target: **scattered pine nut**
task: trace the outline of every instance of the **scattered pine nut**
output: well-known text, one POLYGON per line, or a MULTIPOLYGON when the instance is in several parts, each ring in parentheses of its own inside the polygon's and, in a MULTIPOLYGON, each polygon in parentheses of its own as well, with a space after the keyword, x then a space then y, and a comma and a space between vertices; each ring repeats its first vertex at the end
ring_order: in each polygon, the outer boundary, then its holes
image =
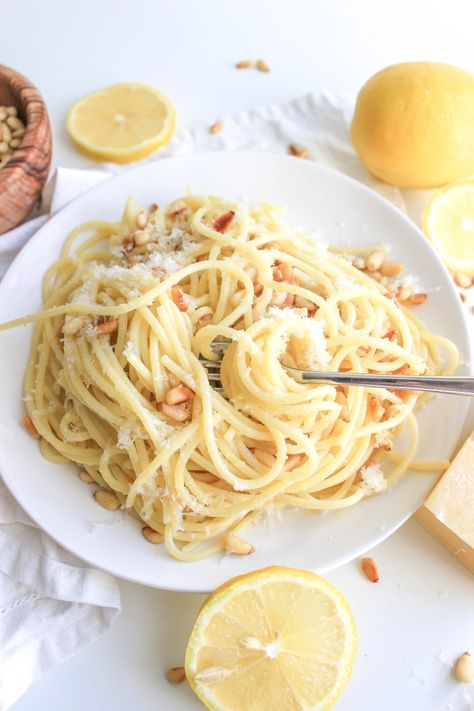
POLYGON ((117 319, 113 318, 105 318, 99 317, 98 323, 95 328, 96 333, 99 335, 105 335, 110 334, 116 331, 118 327, 118 323, 117 319))
POLYGON ((457 659, 454 669, 454 673, 457 680, 463 683, 467 683, 468 684, 474 682, 474 659, 470 653, 466 651, 457 659))
POLYGON ((224 122, 222 121, 218 121, 214 123, 209 127, 208 132, 213 135, 219 133, 224 127, 224 122))
POLYGON ((379 268, 382 275, 389 277, 396 276, 404 271, 404 266, 400 263, 393 263, 387 262, 389 263, 382 263, 379 268))
POLYGON ((148 243, 150 239, 150 235, 144 230, 138 230, 138 231, 134 233, 133 238, 136 246, 142 246, 148 243))
POLYGON ((98 504, 100 504, 103 508, 107 510, 112 511, 116 510, 120 508, 120 501, 115 493, 105 490, 99 490, 94 493, 94 497, 98 504))
POLYGON ((259 283, 255 283, 254 286, 254 292, 255 296, 258 296, 262 293, 263 289, 263 285, 259 283))
POLYGON ((254 64, 253 60, 247 59, 246 60, 242 60, 236 63, 235 68, 240 69, 246 69, 253 68, 254 64))
POLYGON ((296 295, 295 298, 294 303, 297 308, 306 308, 308 312, 308 314, 314 313, 316 310, 316 305, 312 302, 308 300, 303 297, 296 295))
POLYGON ((472 278, 469 276, 465 274, 459 272, 455 274, 454 275, 454 280, 457 285, 461 288, 468 288, 472 286, 472 278))
POLYGON ((270 72, 270 68, 266 61, 262 59, 258 59, 255 65, 255 66, 258 71, 267 73, 270 72))
POLYGON ((39 439, 40 435, 35 426, 30 416, 25 414, 22 419, 23 426, 29 435, 35 439, 39 439))
POLYGON ((421 292, 412 295, 405 299, 400 302, 405 306, 421 305, 426 302, 428 297, 426 293, 421 292))
POLYGON ((298 149, 295 145, 291 144, 288 147, 288 153, 293 156, 298 157, 305 159, 309 158, 310 152, 308 148, 298 149))
POLYGON ((166 401, 168 405, 177 405, 186 402, 191 401, 194 397, 195 394, 190 388, 183 384, 179 384, 179 385, 170 389, 166 395, 166 401))
POLYGON ((392 329, 388 331, 387 332, 383 337, 385 340, 385 338, 392 342, 397 340, 397 332, 393 329, 392 329))
POLYGON ((168 418, 177 422, 184 422, 190 419, 191 413, 182 405, 169 405, 165 402, 161 402, 156 404, 157 410, 164 414, 168 418))
POLYGON ((203 314, 196 323, 195 330, 197 331, 204 327, 204 326, 208 325, 212 322, 213 318, 212 314, 203 314))
POLYGON ((462 303, 465 303, 466 301, 466 297, 464 293, 463 292, 459 292, 460 300, 461 298, 462 303))
POLYGON ((227 533, 224 539, 224 546, 227 552, 236 555, 248 555, 252 553, 255 549, 251 544, 232 533, 227 533))
POLYGON ((356 256, 353 262, 353 266, 358 269, 360 270, 364 270, 366 265, 365 260, 361 257, 356 256))
POLYGON ((148 214, 146 210, 140 210, 137 214, 135 218, 135 222, 137 227, 142 230, 146 227, 148 220, 148 214))
POLYGON ((286 471, 291 471, 296 468, 300 466, 304 461, 307 457, 302 452, 297 454, 289 454, 286 459, 283 469, 286 471))
POLYGON ((180 312, 185 312, 188 310, 188 305, 186 302, 183 291, 179 285, 174 285, 171 290, 172 299, 180 312))
POLYGON ((339 418, 345 422, 349 422, 350 420, 349 412, 347 404, 347 399, 344 393, 338 390, 335 397, 335 402, 339 404, 341 407, 339 418))
POLYGON ((84 327, 85 323, 85 319, 82 317, 73 317, 68 319, 64 322, 62 330, 63 334, 69 336, 73 336, 80 332, 83 327, 84 327))
POLYGON ((223 233, 228 229, 233 220, 235 215, 235 211, 229 210, 228 212, 224 213, 217 218, 215 220, 213 224, 214 229, 218 232, 223 233))
POLYGON ((412 296, 413 292, 412 288, 408 286, 399 286, 396 290, 396 297, 399 301, 403 302, 407 300, 408 298, 412 296))
POLYGON ((187 210, 187 206, 185 202, 181 200, 178 200, 178 201, 174 203, 173 207, 168 211, 167 216, 171 218, 173 218, 183 213, 183 212, 187 210))
POLYGON ((373 558, 369 557, 365 557, 361 559, 361 567, 368 580, 373 583, 377 583, 379 580, 379 576, 378 569, 375 562, 373 558))
POLYGON ((385 411, 378 397, 369 397, 369 408, 372 419, 376 422, 380 422, 385 414, 385 411))
POLYGON ((151 544, 159 544, 163 542, 164 538, 163 534, 148 526, 142 528, 143 535, 151 544))
POLYGON ((270 468, 274 466, 276 459, 274 456, 265 450, 258 448, 253 448, 253 454, 258 461, 266 466, 270 468))
POLYGON ((181 683, 186 679, 186 675, 184 667, 175 667, 169 669, 166 673, 166 678, 170 684, 177 684, 181 683))
POLYGON ((150 206, 150 213, 154 213, 154 212, 158 211, 159 207, 157 203, 152 203, 150 206))
POLYGON ((384 261, 385 255, 384 251, 378 250, 369 255, 366 261, 366 270, 369 272, 374 272, 378 271, 384 261))
POLYGON ((86 471, 84 470, 79 473, 79 475, 80 479, 86 483, 93 483, 94 481, 93 477, 86 471))

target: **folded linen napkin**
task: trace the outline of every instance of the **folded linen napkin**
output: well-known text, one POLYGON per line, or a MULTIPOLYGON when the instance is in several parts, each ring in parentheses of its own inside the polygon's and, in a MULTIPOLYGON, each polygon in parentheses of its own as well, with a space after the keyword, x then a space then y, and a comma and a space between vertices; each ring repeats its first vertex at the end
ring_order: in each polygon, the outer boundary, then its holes
MULTIPOLYGON (((4 711, 45 671, 99 638, 109 628, 120 608, 119 592, 115 581, 107 574, 90 569, 55 543, 30 520, 0 481, 0 711, 4 711)), ((398 189, 379 182, 369 175, 355 155, 347 132, 354 102, 347 98, 321 93, 313 93, 280 106, 266 106, 225 119, 223 131, 214 135, 209 134, 207 124, 181 131, 158 157, 210 150, 254 149, 286 153, 289 143, 309 150, 311 159, 339 170, 368 185, 417 220, 424 195, 413 191, 401 193, 398 189)), ((0 237, 0 278, 18 251, 50 216, 85 190, 124 168, 103 164, 90 171, 59 168, 47 187, 38 216, 0 237)))

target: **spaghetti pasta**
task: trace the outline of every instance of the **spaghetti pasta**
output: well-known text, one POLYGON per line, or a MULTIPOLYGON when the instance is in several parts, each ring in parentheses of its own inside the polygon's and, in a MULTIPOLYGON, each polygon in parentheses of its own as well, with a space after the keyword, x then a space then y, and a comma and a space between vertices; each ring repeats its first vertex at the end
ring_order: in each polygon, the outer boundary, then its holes
POLYGON ((222 550, 225 534, 239 532, 260 511, 289 505, 306 509, 323 510, 347 507, 395 482, 415 461, 418 427, 413 413, 421 394, 293 381, 282 365, 332 371, 434 373, 455 371, 458 351, 450 341, 432 334, 395 297, 390 289, 353 265, 353 257, 328 250, 307 233, 281 222, 277 209, 267 204, 254 209, 213 196, 189 196, 146 214, 129 199, 120 223, 89 222, 74 230, 43 280, 44 311, 9 324, 36 322, 25 380, 25 399, 29 417, 40 436, 43 455, 55 461, 74 461, 102 487, 115 493, 124 507, 161 535, 170 554, 181 560, 192 561, 222 550), (211 345, 216 338, 230 341, 221 366, 222 395, 211 387, 201 357, 216 358, 211 345), (405 423, 409 429, 408 451, 395 455, 390 471, 382 472, 378 464, 405 423), (440 350, 448 354, 444 365, 440 350))

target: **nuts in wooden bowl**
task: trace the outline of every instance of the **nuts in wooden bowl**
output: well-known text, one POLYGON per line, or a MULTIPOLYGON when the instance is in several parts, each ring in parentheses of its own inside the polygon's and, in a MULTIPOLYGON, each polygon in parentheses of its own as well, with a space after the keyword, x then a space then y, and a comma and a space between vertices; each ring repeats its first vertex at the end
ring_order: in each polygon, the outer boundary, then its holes
POLYGON ((51 159, 51 134, 48 116, 45 104, 38 90, 22 75, 4 65, 0 65, 0 126, 2 133, 0 144, 0 235, 16 226, 26 218, 40 198, 41 192, 48 176, 51 159))

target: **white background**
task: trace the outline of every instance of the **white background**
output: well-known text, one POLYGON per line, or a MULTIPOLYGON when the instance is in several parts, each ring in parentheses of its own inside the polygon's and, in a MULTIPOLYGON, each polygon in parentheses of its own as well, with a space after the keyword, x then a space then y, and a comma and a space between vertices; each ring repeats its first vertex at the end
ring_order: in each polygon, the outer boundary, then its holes
MULTIPOLYGON (((261 104, 285 101, 317 88, 354 94, 371 74, 389 63, 425 59, 449 62, 474 72, 473 0, 428 1, 424 0, 356 0, 71 0, 1 0, 0 61, 26 74, 41 89, 49 108, 53 131, 55 164, 78 168, 91 165, 71 145, 63 128, 67 109, 79 96, 115 82, 133 80, 154 84, 173 98, 182 127, 201 121, 210 123, 232 113, 261 104), (246 58, 264 57, 273 70, 268 74, 234 70, 234 62, 246 58)), ((466 711, 474 708, 474 687, 462 687, 453 679, 449 664, 466 649, 474 650, 474 590, 472 577, 412 520, 372 553, 382 573, 379 585, 371 585, 362 576, 355 561, 326 576, 348 597, 358 624, 361 645, 353 677, 337 708, 343 711, 466 711)), ((14 711, 67 711, 190 710, 202 708, 185 685, 170 687, 162 677, 167 667, 182 663, 186 641, 203 596, 165 593, 122 582, 123 611, 113 630, 103 640, 62 665, 37 682, 15 706, 14 711)))

